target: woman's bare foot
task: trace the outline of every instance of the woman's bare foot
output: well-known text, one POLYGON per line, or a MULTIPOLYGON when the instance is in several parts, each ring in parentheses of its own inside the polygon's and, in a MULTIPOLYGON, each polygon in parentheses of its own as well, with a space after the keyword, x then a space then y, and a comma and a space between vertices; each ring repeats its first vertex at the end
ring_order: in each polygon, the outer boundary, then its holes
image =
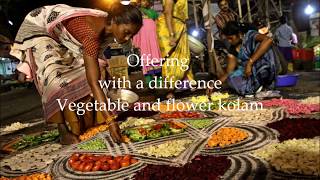
POLYGON ((69 131, 66 126, 65 124, 58 124, 58 128, 60 135, 60 143, 64 145, 68 145, 78 143, 80 142, 77 136, 69 131))

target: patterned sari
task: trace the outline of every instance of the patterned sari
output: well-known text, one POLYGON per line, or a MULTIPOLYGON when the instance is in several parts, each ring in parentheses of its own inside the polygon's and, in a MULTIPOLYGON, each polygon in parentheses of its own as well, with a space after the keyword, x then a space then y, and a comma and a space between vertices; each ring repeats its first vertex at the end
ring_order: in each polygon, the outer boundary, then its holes
MULTIPOLYGON (((50 118, 60 111, 60 106, 56 99, 60 99, 63 105, 64 99, 68 99, 66 106, 70 103, 90 95, 91 90, 87 82, 82 51, 82 44, 77 41, 66 29, 62 23, 62 21, 75 17, 84 16, 107 17, 107 13, 102 11, 83 8, 76 8, 61 4, 41 7, 32 11, 27 15, 18 32, 12 54, 21 60, 17 69, 27 75, 26 77, 33 80, 42 98, 42 101, 45 119, 50 122, 55 122, 50 118)), ((100 68, 105 68, 106 64, 99 61, 100 68)))
MULTIPOLYGON (((173 61, 166 60, 162 67, 162 74, 163 78, 167 78, 168 79, 172 78, 173 81, 182 80, 186 78, 189 80, 193 80, 193 76, 190 66, 188 70, 183 70, 182 66, 190 65, 190 51, 188 43, 188 39, 186 23, 185 23, 188 18, 188 7, 187 0, 179 0, 174 4, 173 15, 173 19, 172 21, 175 34, 175 38, 179 40, 176 47, 175 51, 167 57, 173 61), (181 61, 182 59, 186 59, 186 62, 181 61), (173 59, 177 59, 178 61, 173 60, 173 59)), ((157 31, 159 42, 160 49, 162 57, 166 57, 172 48, 169 44, 170 42, 170 34, 166 24, 165 16, 163 14, 158 18, 157 25, 157 31)))
POLYGON ((259 59, 253 64, 252 71, 252 75, 248 78, 244 78, 244 71, 248 60, 251 56, 256 50, 260 43, 256 42, 255 38, 258 33, 259 32, 251 30, 245 34, 242 45, 238 54, 238 58, 239 62, 238 65, 238 69, 233 72, 228 78, 228 83, 238 94, 243 95, 250 95, 255 93, 260 87, 271 88, 273 87, 277 72, 275 55, 271 47, 260 59, 259 59))

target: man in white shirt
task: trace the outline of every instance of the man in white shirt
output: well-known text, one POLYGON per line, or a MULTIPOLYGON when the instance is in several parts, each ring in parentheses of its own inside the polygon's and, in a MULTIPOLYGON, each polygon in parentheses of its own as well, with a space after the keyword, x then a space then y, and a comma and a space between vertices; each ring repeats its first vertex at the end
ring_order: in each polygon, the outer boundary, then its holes
POLYGON ((277 40, 279 49, 283 54, 287 61, 292 61, 292 43, 291 45, 293 31, 291 27, 287 24, 287 20, 285 16, 280 17, 280 21, 281 25, 277 28, 275 32, 275 36, 277 40))

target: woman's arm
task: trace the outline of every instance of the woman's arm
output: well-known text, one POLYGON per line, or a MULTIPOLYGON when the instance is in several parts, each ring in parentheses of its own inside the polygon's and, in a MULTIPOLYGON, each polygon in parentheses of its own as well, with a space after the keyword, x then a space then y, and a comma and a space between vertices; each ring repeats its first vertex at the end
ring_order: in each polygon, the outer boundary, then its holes
POLYGON ((261 57, 268 51, 271 46, 273 42, 273 40, 269 37, 265 35, 259 34, 258 34, 255 39, 257 42, 261 42, 257 49, 256 50, 252 55, 250 58, 248 63, 252 64, 251 65, 261 57))
POLYGON ((173 11, 174 1, 172 0, 165 0, 164 12, 166 24, 169 32, 170 38, 170 45, 173 46, 175 45, 175 33, 172 20, 173 20, 173 11))
POLYGON ((237 65, 237 58, 231 54, 228 54, 227 57, 227 64, 226 73, 225 73, 220 77, 219 78, 220 81, 224 83, 230 74, 236 69, 237 65))

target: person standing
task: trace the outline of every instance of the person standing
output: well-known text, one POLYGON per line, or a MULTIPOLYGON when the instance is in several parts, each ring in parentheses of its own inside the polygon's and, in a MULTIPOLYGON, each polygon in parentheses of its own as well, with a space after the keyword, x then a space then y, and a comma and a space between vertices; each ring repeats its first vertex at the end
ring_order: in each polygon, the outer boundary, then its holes
POLYGON ((229 5, 229 1, 227 0, 219 0, 218 3, 219 9, 220 7, 220 12, 215 16, 215 20, 217 27, 219 31, 220 37, 223 38, 221 32, 225 25, 230 21, 236 21, 238 16, 235 12, 230 9, 229 5))
POLYGON ((290 27, 287 23, 287 19, 285 16, 281 16, 283 17, 280 17, 280 21, 281 25, 277 28, 275 32, 275 36, 278 46, 279 49, 282 53, 287 61, 290 62, 292 61, 292 42, 291 44, 293 32, 292 27, 290 27))

